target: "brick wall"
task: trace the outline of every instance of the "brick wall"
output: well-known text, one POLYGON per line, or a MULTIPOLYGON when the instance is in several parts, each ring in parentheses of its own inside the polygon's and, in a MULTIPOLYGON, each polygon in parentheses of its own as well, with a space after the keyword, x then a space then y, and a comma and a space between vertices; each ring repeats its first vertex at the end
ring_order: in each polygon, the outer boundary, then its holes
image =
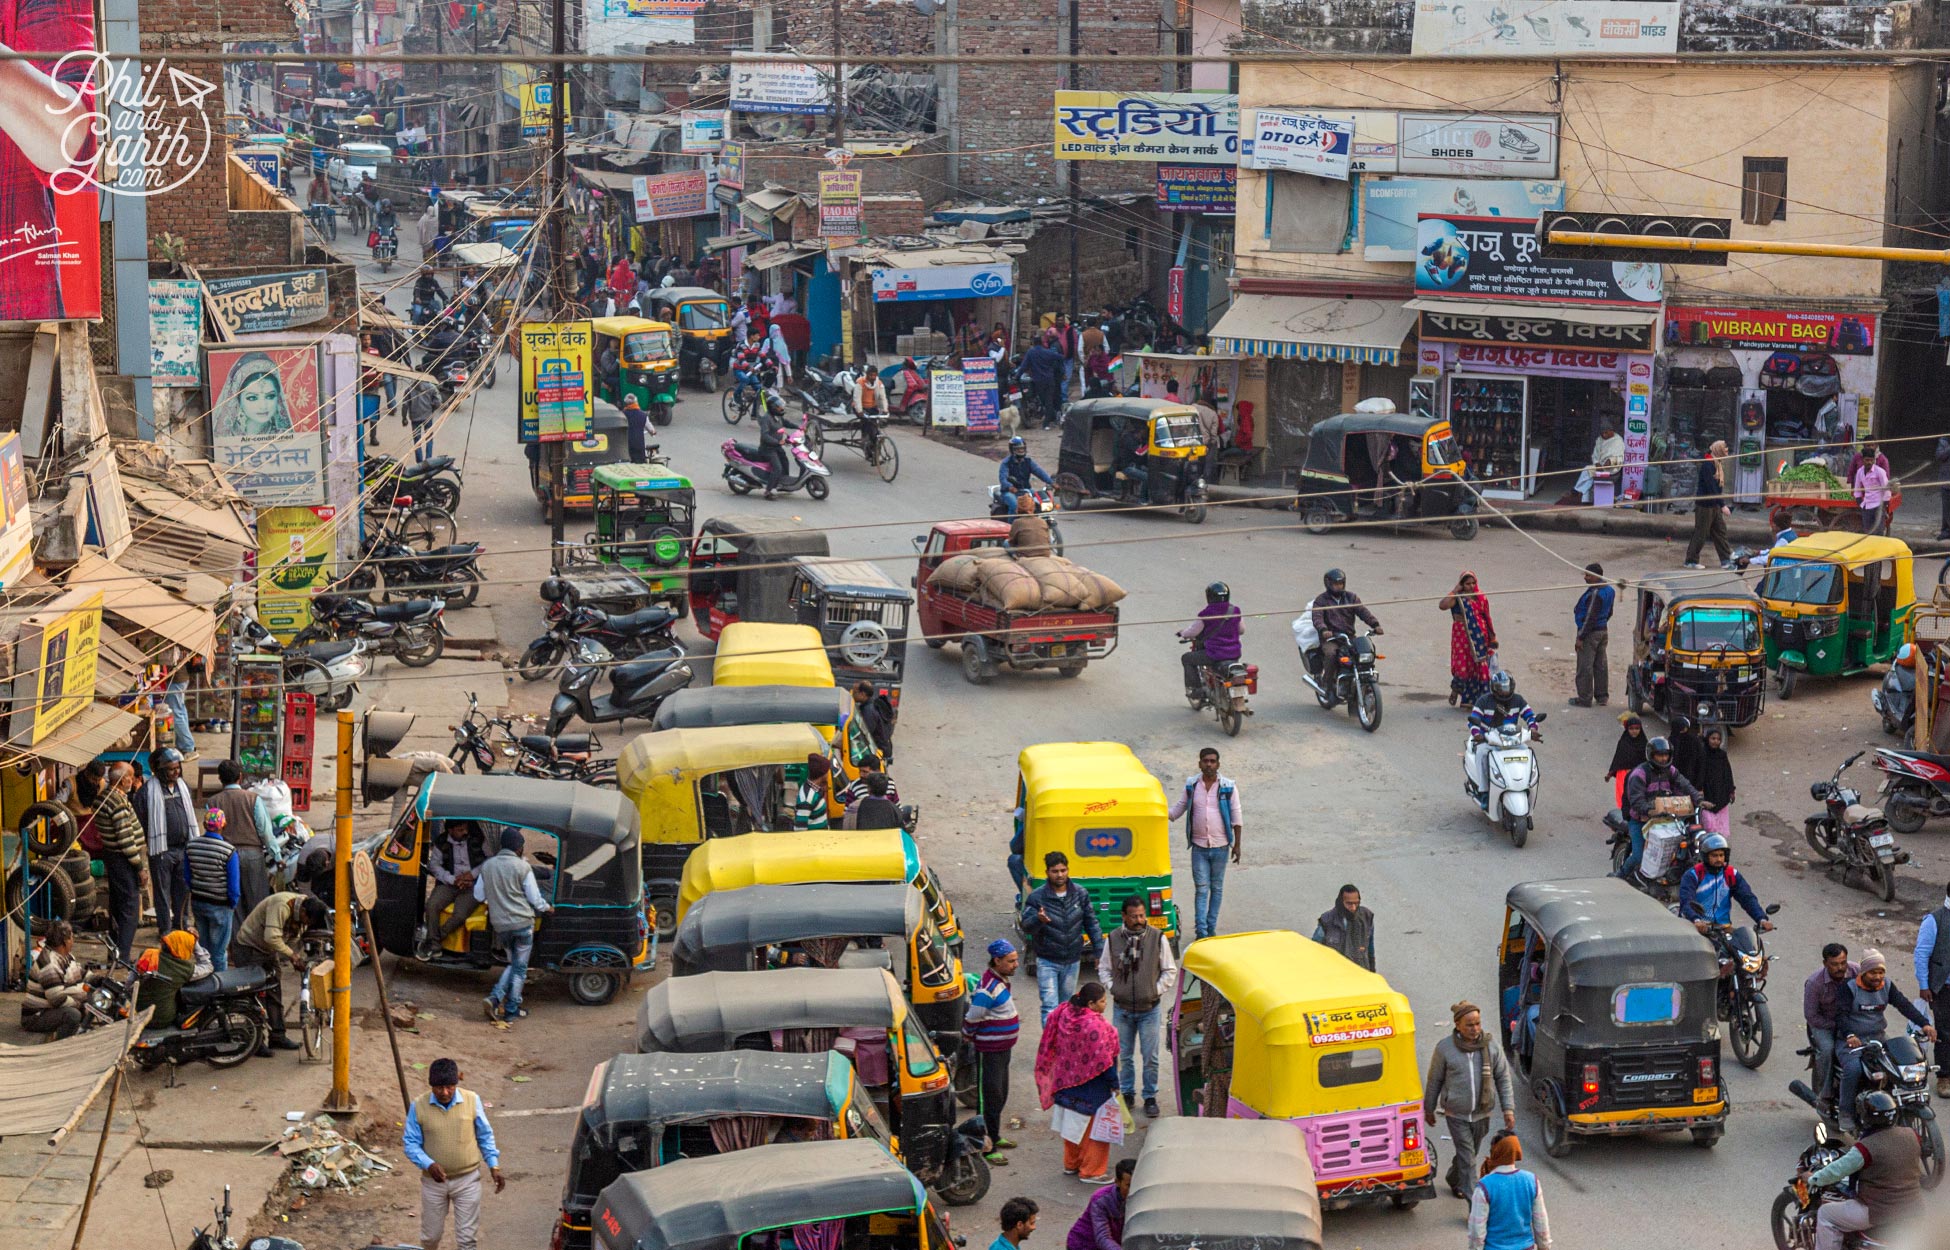
MULTIPOLYGON (((889 194, 914 196, 930 207, 953 198, 953 189, 948 180, 948 135, 938 134, 924 138, 896 157, 858 156, 849 167, 863 173, 863 194, 889 194)), ((816 193, 820 171, 832 168, 823 156, 830 146, 823 142, 763 144, 749 141, 746 146, 747 161, 746 188, 753 191, 770 182, 801 192, 816 193)))
MULTIPOLYGON (((1152 276, 1144 258, 1152 249, 1156 227, 1151 201, 1142 200, 1130 206, 1086 206, 1079 219, 1080 308, 1086 312, 1100 310, 1112 303, 1124 304, 1141 291, 1149 291, 1152 276)), ((1069 311, 1069 234, 1067 221, 1061 218, 1045 222, 1026 242, 1026 251, 1016 257, 1021 331, 1036 325, 1042 314, 1069 311)))
POLYGON ((862 229, 867 236, 885 237, 899 235, 918 235, 923 232, 927 211, 923 199, 916 195, 865 195, 862 199, 861 211, 862 229))

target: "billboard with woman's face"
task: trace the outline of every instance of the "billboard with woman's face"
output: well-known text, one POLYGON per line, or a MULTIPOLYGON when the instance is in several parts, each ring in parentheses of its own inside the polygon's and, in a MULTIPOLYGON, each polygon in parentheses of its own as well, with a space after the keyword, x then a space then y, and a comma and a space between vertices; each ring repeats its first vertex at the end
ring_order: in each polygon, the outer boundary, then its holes
POLYGON ((238 490, 260 506, 313 506, 326 503, 320 410, 320 375, 316 343, 299 346, 259 346, 212 348, 207 351, 206 372, 213 398, 210 413, 212 441, 217 461, 225 466, 238 490))

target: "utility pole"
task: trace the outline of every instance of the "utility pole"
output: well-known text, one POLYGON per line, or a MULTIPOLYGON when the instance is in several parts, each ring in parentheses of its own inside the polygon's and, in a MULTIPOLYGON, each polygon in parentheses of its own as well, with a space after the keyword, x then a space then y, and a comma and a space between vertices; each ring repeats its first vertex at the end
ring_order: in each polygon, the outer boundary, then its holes
MULTIPOLYGON (((1068 164, 1068 213, 1070 279, 1069 284, 1069 313, 1073 334, 1081 314, 1080 229, 1080 182, 1081 160, 1072 159, 1068 164)), ((1069 0, 1069 41, 1068 90, 1080 90, 1080 67, 1077 59, 1081 37, 1080 0, 1069 0)))
MULTIPOLYGON (((551 133, 548 173, 550 287, 556 314, 560 318, 570 304, 564 222, 566 210, 566 157, 565 134, 566 92, 564 55, 566 48, 566 0, 552 0, 551 50, 555 57, 550 66, 551 133)), ((562 566, 565 522, 564 509, 566 462, 566 443, 558 439, 545 445, 549 474, 550 561, 551 571, 559 572, 562 566)), ((585 380, 585 385, 593 386, 593 377, 585 380)))
POLYGON ((351 1039, 351 974, 355 953, 353 945, 351 863, 354 712, 342 709, 337 716, 336 798, 333 873, 336 905, 333 909, 333 953, 329 1005, 332 1015, 332 1086, 323 1107, 328 1112, 345 1115, 358 1109, 349 1082, 351 1039))
POLYGON ((832 144, 837 149, 844 150, 845 140, 845 127, 844 70, 840 59, 842 48, 841 38, 842 0, 833 0, 831 10, 832 32, 831 44, 833 59, 833 111, 832 144))

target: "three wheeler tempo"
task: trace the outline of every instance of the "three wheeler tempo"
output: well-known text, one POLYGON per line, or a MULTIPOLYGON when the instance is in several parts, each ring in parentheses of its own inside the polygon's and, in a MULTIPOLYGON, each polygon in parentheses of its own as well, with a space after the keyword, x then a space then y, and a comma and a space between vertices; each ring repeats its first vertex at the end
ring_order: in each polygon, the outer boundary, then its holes
POLYGON ((671 424, 677 399, 679 365, 671 325, 639 317, 615 316, 594 318, 591 323, 594 333, 593 358, 602 359, 606 350, 616 353, 617 371, 610 375, 598 369, 594 388, 596 396, 620 410, 627 395, 634 395, 657 427, 671 424))
POLYGON ((738 621, 788 623, 796 620, 789 594, 796 574, 795 556, 825 557, 831 552, 824 531, 808 530, 785 518, 759 515, 730 515, 707 518, 699 528, 690 553, 692 611, 701 635, 716 640, 725 627, 738 621))
MULTIPOLYGON (((1068 857, 1071 880, 1087 888, 1105 933, 1120 924, 1123 902, 1132 897, 1145 898, 1149 920, 1178 949, 1181 916, 1173 897, 1170 828, 1163 788, 1125 744, 1113 742, 1036 744, 1020 750, 1016 801, 1026 882, 1017 898, 1017 926, 1026 894, 1042 885, 1046 853, 1058 850, 1068 857)), ((1022 944, 1025 966, 1034 969, 1034 953, 1026 939, 1022 944)))
POLYGON ((1126 1203, 1121 1250, 1322 1250, 1323 1236, 1320 1203, 1303 1130, 1291 1123, 1277 1120, 1211 1119, 1180 1116, 1154 1122, 1146 1129, 1126 1203))
POLYGON ((625 570, 644 580, 648 602, 666 604, 682 617, 689 607, 688 561, 695 518, 695 487, 687 476, 662 463, 639 464, 622 461, 597 465, 589 475, 590 501, 595 527, 586 540, 601 565, 625 570))
POLYGON ((1386 411, 1345 413, 1322 420, 1313 428, 1299 481, 1297 506, 1310 533, 1325 533, 1335 522, 1364 518, 1449 518, 1448 531, 1458 540, 1471 540, 1477 535, 1476 497, 1464 483, 1465 464, 1449 422, 1394 411, 1391 403, 1386 411))
POLYGON ((1161 398, 1109 397, 1080 400, 1067 406, 1063 416, 1055 488, 1059 506, 1066 511, 1076 510, 1087 500, 1105 499, 1132 506, 1155 505, 1175 506, 1179 516, 1196 525, 1207 517, 1206 482, 1210 458, 1196 407, 1161 398))
MULTIPOLYGON (((585 437, 565 443, 564 509, 568 512, 586 513, 592 509, 593 500, 590 485, 591 474, 599 466, 626 461, 628 457, 627 422, 618 412, 604 407, 593 413, 585 437)), ((529 459, 530 487, 545 515, 549 504, 548 470, 544 458, 538 454, 529 459)))
POLYGON ((1187 949, 1166 1037, 1183 1116, 1293 1121, 1303 1131, 1320 1205, 1328 1210, 1385 1201, 1404 1209, 1435 1195, 1436 1148, 1423 1132, 1423 1089, 1414 1040, 1414 1017, 1407 1000, 1382 977, 1289 930, 1220 935, 1195 942, 1187 949))
POLYGON ((952 1073, 890 973, 876 968, 793 968, 750 972, 709 972, 667 979, 646 991, 636 1022, 639 1053, 680 1054, 735 1050, 759 1050, 807 1053, 835 1050, 848 1055, 883 1118, 895 1128, 905 1164, 953 1206, 977 1201, 988 1188, 989 1173, 979 1145, 956 1130, 952 1073))
POLYGON ((628 1173, 785 1141, 865 1138, 889 1145, 894 1140, 845 1056, 829 1051, 823 1054, 781 1054, 737 1051, 691 1055, 619 1055, 596 1066, 576 1119, 560 1210, 558 1250, 591 1250, 591 1211, 601 1190, 628 1173))
POLYGON ((705 894, 686 910, 673 939, 672 976, 684 976, 710 971, 751 971, 776 967, 880 967, 893 972, 938 1048, 951 1057, 958 1050, 967 995, 960 963, 928 911, 920 892, 902 883, 811 883, 790 885, 759 885, 705 894))
POLYGON ((1613 878, 1524 883, 1509 889, 1499 950, 1498 981, 1506 1049, 1541 1105, 1545 1151, 1553 1157, 1567 1156, 1576 1138, 1686 1129, 1697 1147, 1710 1148, 1721 1138, 1731 1108, 1720 1074, 1720 1030, 1715 1017, 1720 960, 1708 939, 1656 901, 1613 878))
POLYGON ((640 834, 636 810, 620 792, 577 783, 496 773, 487 775, 429 775, 391 833, 383 836, 374 855, 379 900, 367 917, 379 948, 436 968, 490 969, 506 961, 493 942, 485 907, 477 907, 445 941, 434 946, 416 934, 434 880, 425 867, 437 827, 463 823, 479 827, 493 845, 501 828, 519 829, 529 839, 548 838, 556 851, 530 849, 539 888, 552 909, 538 917, 531 966, 565 975, 572 999, 590 1007, 611 1001, 651 952, 638 853, 640 834))
POLYGON ((1634 618, 1632 659, 1626 671, 1627 703, 1635 715, 1649 711, 1669 721, 1681 715, 1693 719, 1702 734, 1714 727, 1730 733, 1759 721, 1765 706, 1766 667, 1760 604, 1737 577, 1730 575, 1707 584, 1689 576, 1658 579, 1639 584, 1634 618))
POLYGON ((692 286, 660 288, 652 292, 649 312, 659 320, 677 331, 682 380, 697 383, 707 392, 715 392, 720 380, 728 374, 731 354, 734 348, 730 304, 726 297, 708 288, 692 286))
POLYGON ((957 1243, 931 1204, 921 1183, 880 1143, 864 1140, 776 1143, 729 1155, 681 1160, 661 1168, 625 1174, 605 1188, 596 1201, 593 1233, 599 1250, 749 1250, 790 1245, 805 1250, 957 1250, 957 1243))
POLYGON ((1775 673, 1781 698, 1791 698, 1801 674, 1826 677, 1853 674, 1890 661, 1907 638, 1914 608, 1912 553, 1902 540, 1836 530, 1811 534, 1770 549, 1756 593, 1762 608, 1766 665, 1775 673))

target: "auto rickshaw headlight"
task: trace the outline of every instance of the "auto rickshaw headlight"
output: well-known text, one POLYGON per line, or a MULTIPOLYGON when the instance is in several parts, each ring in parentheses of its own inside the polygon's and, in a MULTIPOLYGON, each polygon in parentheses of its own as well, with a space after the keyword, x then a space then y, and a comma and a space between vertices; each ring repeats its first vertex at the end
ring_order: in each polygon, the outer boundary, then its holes
POLYGON ((1838 614, 1832 615, 1821 615, 1804 618, 1803 623, 1806 636, 1811 639, 1833 636, 1840 633, 1842 625, 1842 617, 1838 614))
POLYGON ((1711 701, 1701 700, 1695 708, 1696 715, 1700 720, 1710 719, 1714 711, 1714 706, 1711 701))

